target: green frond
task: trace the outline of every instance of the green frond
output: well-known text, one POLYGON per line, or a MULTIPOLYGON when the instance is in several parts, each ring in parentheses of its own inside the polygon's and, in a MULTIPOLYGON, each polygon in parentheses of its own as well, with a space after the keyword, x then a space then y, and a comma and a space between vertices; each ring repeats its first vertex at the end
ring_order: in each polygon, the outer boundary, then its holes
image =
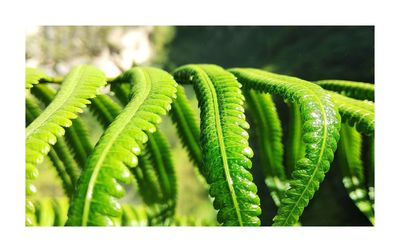
MULTIPOLYGON (((76 164, 69 152, 63 137, 60 137, 56 143, 50 151, 49 150, 48 156, 57 173, 61 180, 64 191, 66 195, 71 196, 74 189, 73 183, 71 179, 70 172, 74 173, 78 169, 76 164)), ((42 113, 42 111, 39 107, 36 101, 31 97, 26 97, 26 121, 28 125, 42 113)))
POLYGON ((338 144, 338 156, 341 169, 344 177, 343 180, 344 185, 350 197, 361 212, 365 214, 372 224, 374 224, 374 214, 371 202, 370 202, 366 188, 364 176, 364 170, 361 158, 362 139, 360 134, 354 128, 342 123, 340 140, 338 144))
POLYGON ((175 168, 172 160, 172 156, 170 148, 166 137, 158 130, 152 134, 148 135, 149 140, 146 145, 146 150, 150 155, 153 166, 156 170, 157 177, 160 182, 161 188, 165 199, 170 199, 175 201, 176 197, 177 188, 176 187, 176 179, 175 168))
POLYGON ((69 202, 68 198, 62 197, 64 198, 53 198, 52 201, 54 212, 55 217, 54 222, 54 226, 64 226, 67 220, 67 215, 69 206, 69 202))
POLYGON ((178 86, 177 91, 177 97, 172 106, 170 114, 173 121, 177 129, 178 134, 182 144, 187 150, 190 158, 199 169, 200 173, 204 176, 204 172, 201 167, 202 167, 202 155, 200 147, 200 129, 198 119, 196 115, 192 109, 186 96, 184 88, 182 86, 178 86))
POLYGON ((286 153, 287 169, 290 175, 295 169, 296 162, 305 155, 305 144, 302 137, 302 122, 300 110, 300 106, 295 103, 288 103, 289 111, 288 131, 287 146, 286 153))
POLYGON ((360 100, 365 100, 374 101, 374 85, 369 83, 351 81, 343 80, 321 80, 313 82, 323 87, 322 88, 333 91, 352 98, 360 100))
POLYGON ((108 126, 121 111, 122 109, 120 105, 115 102, 109 97, 107 95, 101 94, 102 95, 98 95, 90 101, 93 103, 89 106, 90 111, 93 113, 100 123, 105 130, 108 126))
POLYGON ((41 81, 46 80, 44 81, 49 81, 53 78, 50 77, 41 70, 39 69, 30 68, 26 68, 25 72, 25 76, 26 84, 25 89, 27 90, 31 89, 34 85, 39 84, 41 81))
POLYGON ((53 207, 52 200, 48 198, 44 198, 39 201, 35 202, 35 206, 36 212, 35 211, 38 226, 53 226, 54 224, 55 219, 55 215, 53 207))
POLYGON ((149 222, 148 217, 147 208, 143 206, 134 206, 127 204, 123 204, 122 207, 121 225, 124 226, 149 226, 149 222))
MULTIPOLYGON (((86 125, 82 119, 78 117, 73 122, 71 126, 65 129, 65 138, 70 149, 74 157, 81 168, 84 167, 87 158, 91 152, 93 148, 86 125)), ((57 93, 54 89, 46 85, 39 85, 32 88, 31 93, 38 99, 46 106, 50 105, 57 93)))
POLYGON ((288 189, 288 184, 283 164, 283 156, 282 131, 281 123, 273 101, 271 95, 267 94, 256 93, 254 90, 244 90, 243 92, 246 99, 247 108, 246 113, 251 114, 254 121, 253 129, 255 133, 257 141, 257 149, 259 150, 260 160, 264 171, 266 184, 270 191, 272 198, 278 207, 285 191, 288 189))
POLYGON ((124 189, 118 182, 128 183, 133 179, 128 169, 137 166, 138 162, 137 157, 140 153, 143 145, 148 139, 147 133, 154 133, 156 129, 156 124, 160 123, 161 117, 169 110, 176 91, 177 84, 169 74, 161 70, 148 67, 137 68, 128 71, 118 78, 120 82, 129 82, 132 86, 130 101, 117 117, 104 132, 87 162, 71 205, 68 215, 67 225, 115 225, 111 217, 119 217, 121 213, 121 206, 116 200, 124 195, 124 189))
POLYGON ((374 125, 375 121, 374 116, 374 103, 366 101, 361 101, 357 100, 332 92, 328 92, 332 97, 338 108, 342 118, 342 121, 345 122, 351 126, 355 126, 358 131, 365 134, 369 136, 374 135, 374 125))
MULTIPOLYGON (((89 102, 88 99, 94 97, 98 88, 106 83, 104 74, 100 71, 90 66, 82 65, 76 67, 69 73, 64 81, 61 89, 53 101, 26 129, 26 189, 27 201, 29 201, 29 197, 35 193, 36 189, 32 182, 38 175, 38 171, 36 165, 42 162, 45 156, 50 150, 50 146, 55 144, 58 136, 64 135, 64 131, 63 127, 68 127, 73 123, 69 120, 77 117, 76 112, 82 112, 83 107, 89 102)), ((31 210, 34 209, 32 204, 27 203, 27 217, 26 224, 30 225, 31 210)))
POLYGON ((290 187, 281 203, 277 214, 274 218, 274 225, 278 226, 293 225, 298 222, 300 216, 323 180, 330 167, 330 163, 333 159, 339 137, 340 123, 340 116, 331 97, 322 88, 315 84, 296 78, 282 75, 274 74, 259 70, 253 69, 242 69, 239 68, 230 70, 246 88, 278 95, 289 101, 299 105, 303 124, 303 140, 306 146, 305 153, 305 157, 298 161, 295 169, 292 173, 292 178, 290 182, 290 187))
POLYGON ((214 198, 214 208, 218 210, 217 219, 219 223, 228 226, 260 225, 260 221, 257 216, 261 214, 260 201, 257 195, 257 187, 252 181, 252 174, 247 170, 251 168, 250 158, 254 155, 248 143, 248 134, 246 130, 249 126, 245 119, 243 105, 244 98, 240 89, 241 85, 237 82, 232 74, 215 65, 186 65, 175 70, 174 77, 180 84, 193 84, 198 99, 201 112, 201 126, 200 141, 203 154, 204 173, 210 188, 209 193, 214 198))

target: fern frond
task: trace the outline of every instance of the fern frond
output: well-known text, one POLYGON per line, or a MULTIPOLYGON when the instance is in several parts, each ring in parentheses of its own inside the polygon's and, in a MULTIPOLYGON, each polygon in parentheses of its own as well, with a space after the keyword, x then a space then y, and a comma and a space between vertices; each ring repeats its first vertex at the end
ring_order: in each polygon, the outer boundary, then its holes
MULTIPOLYGON (((72 152, 76 160, 80 167, 84 167, 84 165, 88 156, 91 152, 93 148, 86 125, 80 117, 74 119, 73 124, 69 127, 65 129, 65 138, 68 144, 69 148, 72 152)), ((46 106, 47 106, 52 102, 55 97, 57 92, 52 88, 46 85, 38 85, 31 89, 31 93, 38 99, 46 106)))
POLYGON ((149 140, 146 146, 147 152, 150 153, 151 161, 156 169, 157 171, 156 173, 161 186, 161 190, 164 194, 164 198, 171 199, 175 201, 177 188, 176 187, 176 179, 175 168, 172 160, 172 156, 170 148, 166 138, 158 129, 157 131, 149 135, 149 140))
MULTIPOLYGON (((64 139, 60 137, 48 154, 50 160, 57 172, 57 173, 61 180, 63 188, 67 196, 71 196, 74 189, 73 183, 69 174, 72 170, 73 174, 77 170, 77 166, 70 153, 69 152, 64 139)), ((42 111, 39 107, 36 101, 30 97, 26 97, 26 121, 28 125, 42 113, 42 111)))
POLYGON ((363 166, 361 158, 362 139, 360 134, 353 128, 345 124, 343 124, 341 128, 341 135, 338 147, 338 156, 342 172, 344 177, 343 180, 344 185, 350 197, 361 212, 365 214, 372 224, 374 224, 374 214, 372 206, 367 193, 365 184, 363 166))
POLYGON ((111 124, 103 134, 89 158, 80 180, 77 190, 69 211, 67 225, 113 225, 114 223, 111 217, 119 217, 121 213, 121 206, 115 199, 124 196, 124 189, 118 182, 129 183, 132 178, 128 168, 136 167, 138 163, 137 157, 140 153, 143 145, 148 139, 146 132, 151 134, 156 130, 156 126, 161 120, 160 116, 166 114, 175 95, 177 84, 169 74, 159 69, 145 67, 141 68, 134 68, 126 72, 118 78, 122 82, 128 82, 132 84, 131 98, 128 104, 111 124))
POLYGON ((36 212, 35 211, 38 226, 52 226, 54 225, 55 215, 53 207, 52 200, 48 198, 44 198, 39 201, 35 202, 35 206, 36 212))
POLYGON ((97 96, 91 100, 92 104, 89 107, 90 111, 93 113, 100 123, 105 130, 108 126, 121 111, 122 109, 120 105, 115 102, 109 97, 106 95, 101 94, 97 96))
POLYGON ((204 172, 202 168, 202 155, 200 147, 200 129, 198 120, 194 112, 190 106, 189 102, 185 94, 185 90, 182 86, 178 86, 177 91, 177 97, 172 106, 170 114, 177 129, 178 134, 182 144, 187 150, 190 158, 199 169, 200 173, 204 176, 204 172))
POLYGON ((254 89, 261 92, 267 92, 281 96, 286 99, 299 105, 303 124, 303 140, 306 145, 305 157, 298 161, 295 169, 292 173, 292 179, 290 182, 290 187, 281 203, 277 214, 274 218, 274 225, 279 226, 292 225, 298 222, 300 216, 323 180, 330 167, 330 163, 333 159, 339 137, 340 121, 340 117, 330 95, 317 85, 297 78, 282 75, 274 74, 259 70, 253 69, 242 69, 239 68, 230 70, 247 89, 254 89))
POLYGON ((295 103, 288 103, 289 109, 289 113, 288 134, 287 143, 286 156, 287 166, 289 174, 295 170, 296 162, 305 155, 305 144, 302 137, 302 122, 300 110, 300 106, 295 103))
POLYGON ((343 122, 345 122, 351 126, 355 126, 358 131, 365 134, 369 136, 374 135, 374 103, 366 101, 361 101, 350 98, 333 92, 329 92, 337 106, 341 115, 343 122))
MULTIPOLYGON (((30 196, 37 191, 32 182, 38 176, 38 172, 36 165, 42 162, 44 157, 50 150, 50 146, 55 144, 58 136, 64 135, 64 131, 63 127, 68 127, 72 124, 70 120, 77 117, 76 112, 82 112, 83 107, 89 102, 88 99, 94 97, 96 92, 97 88, 105 84, 105 77, 102 72, 93 67, 84 65, 81 65, 74 68, 68 75, 64 81, 61 89, 58 93, 54 100, 26 129, 26 192, 28 201, 30 196)), ((31 214, 32 204, 27 203, 29 211, 27 213, 27 219, 31 214)), ((28 226, 30 221, 26 220, 28 226)))
POLYGON ((323 87, 322 88, 333 91, 352 98, 360 100, 364 100, 366 99, 370 101, 374 101, 374 85, 369 83, 351 81, 343 80, 321 80, 313 82, 323 87))
POLYGON ((218 210, 217 219, 221 224, 228 226, 260 225, 260 221, 257 216, 261 214, 260 201, 257 195, 257 187, 252 181, 252 174, 247 170, 251 168, 250 158, 254 155, 248 144, 248 134, 246 130, 249 126, 245 119, 244 110, 242 106, 244 98, 240 91, 241 86, 230 73, 215 65, 186 65, 175 70, 174 77, 180 84, 193 84, 198 98, 201 111, 201 131, 200 138, 203 155, 204 173, 210 188, 209 193, 214 198, 214 208, 218 210))
POLYGON ((271 196, 277 206, 279 206, 285 192, 288 188, 288 184, 283 164, 282 126, 276 110, 275 104, 272 99, 271 95, 267 94, 261 94, 257 93, 253 90, 244 90, 244 95, 246 99, 246 104, 248 105, 246 113, 251 114, 255 125, 253 126, 257 141, 257 149, 259 149, 259 153, 265 176, 266 177, 265 182, 270 191, 271 196))
POLYGON ((69 206, 69 202, 68 198, 62 197, 64 198, 53 198, 52 200, 55 217, 54 222, 54 226, 64 226, 66 222, 67 218, 67 215, 69 206))
POLYGON ((34 85, 38 84, 42 81, 51 81, 52 78, 50 77, 41 70, 39 69, 30 68, 26 68, 25 72, 25 76, 26 84, 25 89, 27 90, 31 89, 34 85))

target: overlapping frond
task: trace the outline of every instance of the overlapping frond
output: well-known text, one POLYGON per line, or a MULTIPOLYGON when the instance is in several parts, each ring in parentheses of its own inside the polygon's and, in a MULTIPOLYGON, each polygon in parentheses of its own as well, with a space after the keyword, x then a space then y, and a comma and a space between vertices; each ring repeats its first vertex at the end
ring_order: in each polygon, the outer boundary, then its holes
POLYGON ((360 100, 365 100, 374 101, 374 85, 369 83, 351 81, 343 80, 318 80, 320 81, 315 81, 315 83, 328 90, 334 91, 343 95, 360 100))
POLYGON ((174 77, 180 84, 193 84, 198 99, 201 112, 201 128, 200 139, 203 155, 204 173, 210 188, 209 193, 214 198, 214 207, 218 210, 217 221, 226 226, 260 225, 260 221, 257 216, 261 214, 260 201, 257 195, 257 188, 252 181, 252 174, 247 170, 251 168, 250 158, 254 155, 248 144, 248 134, 246 130, 249 126, 245 119, 243 105, 244 98, 240 89, 241 85, 237 82, 232 74, 215 65, 186 65, 175 70, 174 77))
POLYGON ((338 108, 342 118, 343 122, 345 122, 351 126, 355 126, 358 131, 365 134, 369 136, 374 135, 374 128, 375 123, 374 114, 374 103, 366 101, 361 101, 344 96, 333 92, 329 92, 338 108))
POLYGON ((199 169, 200 173, 204 176, 204 172, 202 169, 202 155, 200 147, 200 129, 198 119, 196 115, 192 109, 186 96, 184 88, 182 86, 178 86, 177 93, 177 97, 172 106, 170 114, 177 129, 177 131, 183 145, 187 150, 190 158, 199 169))
POLYGON ((116 200, 124 195, 124 189, 119 183, 129 183, 132 179, 129 169, 138 165, 137 157, 140 153, 143 145, 148 139, 147 134, 155 132, 156 126, 161 120, 160 116, 166 114, 175 95, 177 84, 170 75, 159 69, 144 67, 142 68, 134 68, 126 72, 118 78, 122 82, 129 82, 132 86, 130 101, 103 134, 89 158, 80 180, 78 187, 69 211, 67 225, 115 225, 111 217, 119 217, 121 213, 121 206, 116 200))
MULTIPOLYGON (((32 182, 38 175, 37 164, 42 162, 44 157, 50 150, 50 145, 56 144, 57 136, 62 136, 65 132, 63 127, 68 127, 72 124, 71 119, 77 118, 77 112, 82 112, 82 108, 89 103, 88 99, 94 97, 99 87, 103 86, 106 82, 104 74, 96 68, 85 65, 80 65, 73 68, 64 81, 62 87, 53 101, 26 129, 26 193, 28 197, 36 192, 36 190, 32 182)), ((27 203, 29 211, 27 211, 27 219, 30 215, 30 211, 34 209, 32 204, 27 203)), ((30 219, 26 220, 27 225, 30 225, 30 219)))
POLYGON ((303 140, 306 146, 305 153, 305 157, 298 161, 295 169, 292 173, 292 178, 290 182, 290 187, 281 203, 277 214, 274 219, 274 225, 292 225, 298 222, 300 216, 321 183, 330 167, 330 163, 333 159, 339 137, 340 121, 340 116, 330 95, 317 85, 297 78, 282 75, 274 74, 259 70, 253 69, 241 69, 239 68, 230 70, 247 89, 253 89, 263 92, 279 95, 291 102, 298 104, 301 112, 303 125, 303 140))
POLYGON ((341 134, 338 146, 338 156, 340 165, 343 175, 343 183, 350 197, 361 212, 365 214, 372 224, 374 224, 374 214, 371 202, 370 202, 366 188, 364 176, 364 170, 361 157, 362 141, 361 134, 356 131, 357 130, 343 123, 340 133, 341 134))
POLYGON ((285 192, 288 188, 288 184, 283 164, 283 158, 282 129, 280 120, 274 103, 270 94, 257 93, 253 90, 244 90, 244 94, 246 99, 247 108, 246 112, 252 115, 254 122, 253 130, 256 136, 257 148, 258 149, 265 176, 265 182, 276 205, 279 206, 285 192))
POLYGON ((25 89, 27 90, 31 89, 34 85, 41 83, 39 82, 44 80, 46 81, 50 81, 52 78, 50 77, 41 70, 40 69, 30 68, 26 68, 25 73, 25 81, 26 81, 25 85, 25 89))

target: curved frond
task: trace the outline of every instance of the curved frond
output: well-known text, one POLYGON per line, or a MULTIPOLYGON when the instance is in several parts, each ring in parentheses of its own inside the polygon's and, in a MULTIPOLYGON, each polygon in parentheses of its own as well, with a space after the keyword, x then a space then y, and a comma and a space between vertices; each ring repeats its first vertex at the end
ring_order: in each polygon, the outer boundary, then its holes
POLYGON ((323 87, 322 88, 333 91, 352 98, 360 100, 364 100, 366 99, 370 101, 374 101, 374 85, 369 83, 351 81, 343 80, 321 80, 313 82, 323 87))
POLYGON ((178 86, 177 91, 177 97, 172 106, 170 114, 177 129, 177 131, 183 145, 187 150, 190 158, 199 169, 200 173, 204 176, 204 172, 201 167, 202 167, 202 155, 200 147, 200 129, 198 119, 196 115, 192 109, 186 96, 184 88, 182 86, 178 86))
MULTIPOLYGON (((80 167, 84 167, 84 165, 88 156, 91 152, 93 148, 86 125, 82 119, 78 117, 79 118, 74 119, 71 127, 65 128, 65 138, 67 142, 70 149, 74 155, 74 159, 75 158, 80 167)), ((31 93, 38 99, 47 107, 52 102, 55 97, 57 92, 52 88, 46 85, 38 85, 31 89, 31 93)))
POLYGON ((374 126, 375 122, 374 115, 374 103, 366 101, 361 101, 350 98, 333 92, 329 92, 337 106, 341 115, 343 122, 345 122, 351 126, 355 126, 358 131, 365 134, 369 136, 374 135, 374 126))
POLYGON ((247 89, 254 89, 261 92, 267 92, 281 96, 286 99, 299 105, 303 124, 303 140, 306 144, 305 157, 298 161, 295 169, 292 173, 292 178, 290 182, 290 187, 281 203, 277 214, 274 218, 274 225, 278 226, 293 225, 298 222, 300 216, 323 180, 330 167, 330 163, 333 159, 339 137, 340 121, 340 117, 330 95, 317 85, 297 78, 282 75, 274 74, 259 70, 253 69, 242 69, 239 68, 230 70, 247 89))
POLYGON ((63 127, 68 127, 72 124, 71 120, 77 117, 76 113, 81 112, 83 107, 89 102, 88 99, 94 97, 98 88, 106 83, 104 74, 100 71, 90 66, 81 65, 74 68, 68 75, 64 81, 61 89, 53 101, 26 129, 26 173, 28 194, 32 194, 35 190, 30 181, 38 176, 38 172, 36 168, 37 164, 42 162, 44 157, 50 150, 50 145, 56 144, 57 136, 65 135, 63 127))
POLYGON ((224 225, 231 226, 260 225, 260 221, 257 216, 261 214, 260 201, 257 195, 257 187, 252 181, 252 174, 247 170, 251 168, 250 158, 254 155, 248 143, 248 134, 246 130, 249 126, 245 119, 243 104, 244 99, 240 89, 241 85, 237 82, 232 74, 215 65, 186 65, 175 70, 174 77, 180 84, 193 84, 198 98, 201 112, 201 128, 200 139, 203 155, 204 173, 210 188, 209 193, 214 198, 214 206, 218 211, 217 220, 224 225))
POLYGON ((42 81, 51 81, 52 78, 50 77, 41 70, 39 69, 30 68, 26 68, 25 72, 25 76, 26 84, 25 89, 27 90, 31 89, 34 85, 38 84, 42 81))
POLYGON ((265 176, 266 177, 265 182, 270 191, 271 196, 277 206, 279 206, 285 192, 288 188, 288 184, 283 164, 283 156, 282 131, 281 123, 273 101, 271 95, 267 94, 257 93, 253 90, 244 90, 244 95, 246 99, 247 107, 246 113, 251 114, 254 119, 254 124, 253 128, 257 139, 257 149, 259 149, 259 153, 265 176))
POLYGON ((69 211, 67 225, 115 225, 111 217, 119 217, 121 213, 121 206, 116 200, 124 195, 124 189, 118 182, 129 183, 132 179, 129 169, 138 165, 137 157, 140 153, 143 145, 148 139, 147 134, 156 131, 156 126, 161 120, 160 116, 166 114, 175 95, 177 84, 167 72, 153 68, 145 67, 131 69, 118 78, 122 82, 128 82, 132 84, 131 98, 128 104, 111 124, 103 134, 89 158, 80 180, 77 190, 69 211))
POLYGON ((362 139, 360 134, 353 128, 343 123, 340 133, 341 135, 338 145, 338 156, 342 172, 344 177, 343 180, 344 185, 350 197, 361 212, 365 214, 372 224, 374 224, 374 214, 371 202, 370 203, 366 189, 363 167, 361 157, 362 139))

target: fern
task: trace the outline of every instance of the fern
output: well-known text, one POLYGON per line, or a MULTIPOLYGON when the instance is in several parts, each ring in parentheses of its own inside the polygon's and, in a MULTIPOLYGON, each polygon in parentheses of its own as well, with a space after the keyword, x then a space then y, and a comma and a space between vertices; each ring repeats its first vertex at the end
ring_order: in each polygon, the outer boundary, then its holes
POLYGON ((42 70, 31 68, 26 68, 25 73, 25 89, 27 90, 31 89, 34 85, 38 84, 42 81, 51 81, 52 78, 45 74, 42 70))
POLYGON ((172 76, 159 69, 148 67, 135 67, 114 78, 106 78, 102 72, 90 66, 82 65, 73 69, 66 77, 50 77, 40 70, 26 68, 26 225, 53 226, 115 226, 218 225, 212 220, 203 220, 190 216, 177 216, 177 180, 170 145, 158 125, 169 109, 180 139, 190 158, 207 182, 219 225, 230 226, 260 226, 260 200, 250 171, 253 152, 248 143, 250 125, 246 121, 244 105, 252 120, 256 152, 264 171, 265 182, 278 209, 273 226, 298 225, 302 213, 318 189, 329 169, 338 144, 337 157, 343 173, 343 183, 354 203, 374 225, 374 86, 370 84, 347 81, 326 80, 314 83, 291 77, 248 68, 225 69, 214 65, 185 65, 175 70, 172 76), (32 196, 36 190, 32 181, 39 175, 36 166, 45 158, 49 158, 61 181, 67 197, 32 201, 32 196), (93 148, 85 122, 76 116, 87 105, 104 131, 97 143, 93 148), (121 183, 128 184, 134 179, 137 183, 137 190, 144 205, 120 204, 119 199, 126 193, 121 183), (289 125, 282 124, 271 95, 280 95, 289 106, 289 125), (200 109, 200 122, 191 107, 183 87, 176 83, 194 85, 200 109), (111 94, 99 94, 98 88, 110 83, 111 94), (288 130, 287 145, 283 148, 282 125, 288 130), (63 82, 58 92, 46 84, 63 82), (362 141, 368 151, 361 155, 362 141), (37 100, 46 108, 42 110, 37 100), (367 166, 364 172, 363 160, 367 166), (367 160, 360 159, 365 154, 367 160))
MULTIPOLYGON (((75 161, 72 158, 65 143, 63 138, 60 138, 55 144, 53 149, 51 149, 48 155, 62 182, 63 187, 67 195, 71 195, 73 191, 74 186, 69 173, 72 170, 74 173, 77 168, 75 161)), ((35 101, 32 98, 28 97, 26 99, 26 120, 28 125, 42 113, 41 109, 39 107, 35 101)))
MULTIPOLYGON (((65 137, 66 140, 70 149, 74 154, 76 160, 80 167, 83 167, 89 154, 90 154, 93 148, 86 125, 81 118, 76 118, 71 126, 71 127, 66 128, 65 137)), ((32 94, 40 100, 47 106, 51 103, 56 95, 56 91, 48 86, 42 85, 38 85, 31 89, 32 94)))
POLYGON ((190 106, 189 102, 185 94, 184 88, 182 86, 178 86, 177 91, 177 97, 173 104, 172 103, 172 108, 170 113, 174 123, 175 123, 179 136, 183 145, 187 149, 190 158, 199 169, 200 173, 204 176, 204 172, 202 168, 202 155, 199 143, 200 143, 200 132, 199 123, 195 114, 192 110, 190 106))
POLYGON ((343 181, 345 187, 348 192, 350 197, 358 208, 365 214, 372 224, 374 224, 374 214, 371 202, 369 200, 365 184, 363 166, 361 158, 362 139, 360 134, 353 128, 346 125, 342 125, 341 132, 341 136, 338 147, 338 155, 341 168, 344 176, 343 181))
POLYGON ((49 144, 54 145, 57 140, 57 136, 63 136, 65 131, 62 127, 69 127, 73 123, 69 120, 77 117, 76 112, 82 112, 83 107, 89 102, 88 99, 94 97, 96 92, 97 88, 105 84, 105 77, 102 72, 90 66, 82 65, 74 68, 65 79, 61 89, 53 101, 26 129, 26 158, 27 188, 30 188, 30 194, 32 191, 32 185, 30 181, 37 177, 38 172, 35 166, 42 162, 43 158, 50 150, 49 144))
POLYGON ((342 120, 351 126, 355 126, 359 132, 363 133, 369 136, 374 135, 374 126, 375 122, 374 117, 374 104, 371 102, 361 101, 350 98, 331 92, 329 92, 337 106, 342 117, 342 120))
POLYGON ((122 75, 119 80, 130 82, 133 86, 131 94, 133 98, 103 134, 89 158, 72 202, 68 217, 67 225, 113 225, 114 223, 110 217, 117 217, 121 215, 121 208, 116 199, 124 195, 124 190, 118 182, 130 183, 131 177, 128 168, 137 166, 137 157, 148 138, 145 132, 152 133, 156 130, 155 125, 161 121, 160 115, 164 115, 169 108, 176 90, 176 85, 171 76, 160 70, 152 68, 133 68, 122 75))
POLYGON ((290 182, 290 187, 281 203, 277 214, 274 219, 274 225, 292 225, 298 222, 299 218, 303 211, 323 180, 326 172, 328 171, 336 149, 336 145, 339 138, 340 120, 339 114, 330 96, 321 88, 314 84, 297 78, 274 74, 254 69, 233 69, 231 71, 246 88, 253 89, 263 92, 268 92, 279 95, 286 99, 299 104, 303 123, 303 140, 306 144, 305 157, 298 161, 295 169, 292 173, 292 179, 290 182))
POLYGON ((267 186, 270 190, 270 193, 275 204, 279 206, 285 192, 288 188, 288 184, 286 180, 286 176, 283 163, 282 127, 272 98, 269 94, 259 94, 252 90, 245 90, 244 93, 248 107, 247 108, 247 113, 251 114, 255 124, 254 129, 257 140, 257 149, 259 149, 260 160, 264 167, 264 173, 266 177, 265 181, 267 186))
POLYGON ((374 85, 369 83, 349 81, 343 80, 322 80, 314 82, 319 85, 325 89, 337 92, 343 95, 360 100, 364 100, 366 99, 372 101, 374 101, 374 85))
POLYGON ((210 186, 210 196, 215 197, 214 206, 218 211, 217 220, 224 225, 230 226, 237 225, 260 225, 258 215, 262 212, 259 207, 260 201, 257 195, 257 188, 252 182, 252 175, 248 170, 251 166, 252 151, 248 145, 248 135, 246 130, 250 127, 245 120, 244 111, 242 104, 244 99, 240 89, 240 85, 231 74, 214 65, 187 65, 177 69, 173 74, 178 82, 184 84, 193 84, 198 98, 201 111, 201 129, 200 140, 203 153, 204 173, 210 186))

